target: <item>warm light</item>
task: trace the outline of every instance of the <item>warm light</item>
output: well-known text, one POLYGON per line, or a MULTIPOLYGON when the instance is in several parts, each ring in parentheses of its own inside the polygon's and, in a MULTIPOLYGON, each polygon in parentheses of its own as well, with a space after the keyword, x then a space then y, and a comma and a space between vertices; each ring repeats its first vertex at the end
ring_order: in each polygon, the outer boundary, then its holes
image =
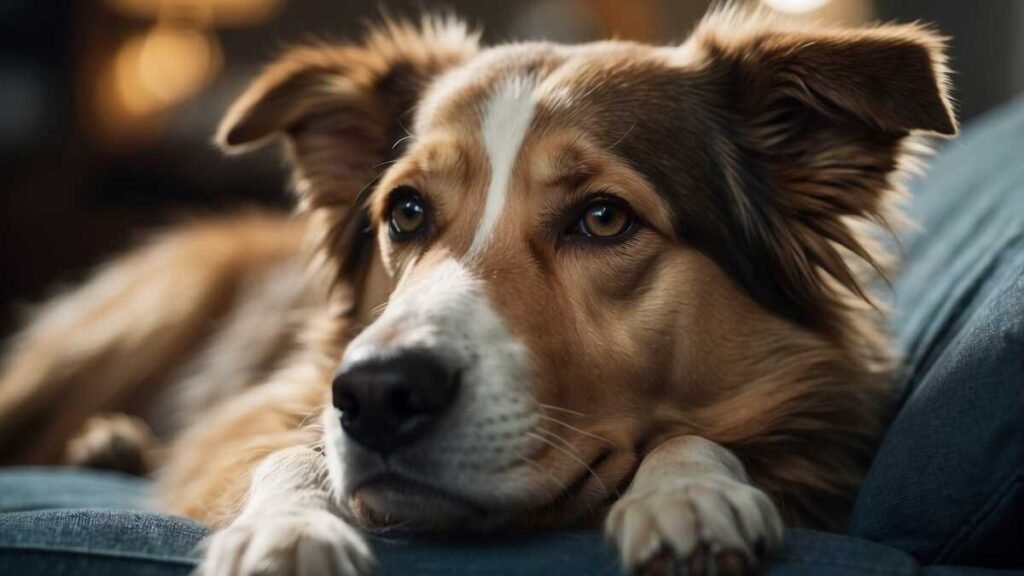
POLYGON ((106 0, 107 4, 117 12, 134 17, 154 20, 163 19, 184 19, 190 22, 218 26, 248 26, 263 22, 275 15, 284 3, 284 0, 106 0))
MULTIPOLYGON (((153 113, 159 108, 154 100, 143 85, 138 72, 139 55, 144 41, 144 36, 138 36, 129 40, 122 45, 114 58, 111 77, 114 91, 111 95, 118 104, 117 108, 122 109, 130 116, 140 116, 153 113)), ((101 96, 101 102, 108 105, 113 103, 105 101, 101 96)))
POLYGON ((199 30, 167 27, 158 27, 146 36, 139 52, 138 71, 142 83, 154 97, 167 106, 179 103, 193 96, 206 86, 219 70, 221 63, 220 51, 215 39, 199 30))
POLYGON ((114 62, 114 75, 118 96, 125 110, 133 115, 143 115, 157 112, 188 100, 206 87, 220 69, 221 57, 219 47, 214 37, 197 29, 159 26, 147 33, 129 40, 119 49, 114 62))
POLYGON ((830 0, 760 0, 765 4, 774 9, 783 12, 795 14, 809 12, 819 9, 828 4, 830 0))
POLYGON ((119 145, 155 139, 180 106, 198 95, 212 83, 222 67, 223 57, 215 31, 218 27, 252 25, 271 19, 288 0, 103 0, 108 7, 122 15, 152 21, 148 32, 119 41, 114 52, 91 74, 88 81, 93 94, 92 115, 97 135, 119 145))

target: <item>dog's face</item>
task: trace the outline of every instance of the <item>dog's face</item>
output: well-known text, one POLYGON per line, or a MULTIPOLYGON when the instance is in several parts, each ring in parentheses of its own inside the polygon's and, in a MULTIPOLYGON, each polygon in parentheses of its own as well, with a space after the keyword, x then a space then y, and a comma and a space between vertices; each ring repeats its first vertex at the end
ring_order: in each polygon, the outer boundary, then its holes
POLYGON ((723 16, 709 21, 682 47, 649 47, 619 41, 571 47, 532 43, 484 50, 450 25, 429 24, 420 32, 394 25, 362 48, 305 51, 270 71, 229 117, 221 137, 229 144, 243 144, 282 130, 288 135, 305 204, 325 221, 325 254, 345 280, 364 286, 386 285, 387 300, 344 353, 333 388, 333 408, 325 411, 326 449, 337 491, 364 524, 427 527, 576 521, 598 512, 625 487, 644 453, 665 438, 684 433, 712 434, 712 415, 788 344, 829 337, 838 301, 861 290, 837 245, 857 253, 859 245, 846 221, 881 214, 902 141, 913 128, 948 133, 954 130, 938 79, 931 37, 918 28, 881 29, 859 35, 795 35, 750 24, 723 37, 723 16), (353 187, 376 180, 358 200, 353 187), (343 217, 337 207, 357 202, 356 210, 343 217))
MULTIPOLYGON (((630 95, 604 86, 602 74, 611 59, 632 72, 633 90, 656 77, 668 54, 623 43, 571 49, 532 45, 494 50, 439 81, 426 93, 405 152, 383 175, 368 204, 379 254, 396 287, 383 313, 348 347, 338 385, 374 387, 408 354, 434 357, 459 387, 430 429, 400 441, 386 459, 357 445, 345 448, 345 473, 357 499, 396 518, 424 508, 396 496, 392 485, 375 486, 374 477, 391 473, 431 484, 484 509, 525 510, 559 504, 578 516, 609 498, 632 471, 639 445, 657 425, 644 408, 657 405, 673 392, 664 382, 686 380, 703 367, 696 357, 711 352, 699 341, 716 301, 743 297, 709 259, 677 238, 670 203, 656 192, 630 158, 614 146, 635 125, 652 123, 654 110, 629 104, 630 95), (356 382, 368 363, 377 366, 370 383, 356 382)), ((684 157, 698 150, 698 109, 691 128, 677 136, 684 157)), ((429 507, 429 518, 437 520, 443 512, 429 507)), ((409 379, 426 377, 415 368, 409 379)))

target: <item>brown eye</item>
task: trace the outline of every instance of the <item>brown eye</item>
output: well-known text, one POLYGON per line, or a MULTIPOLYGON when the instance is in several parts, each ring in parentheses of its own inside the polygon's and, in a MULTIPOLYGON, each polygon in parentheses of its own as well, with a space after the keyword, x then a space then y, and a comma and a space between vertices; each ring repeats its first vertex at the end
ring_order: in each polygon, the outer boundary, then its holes
POLYGON ((422 231, 426 223, 426 209, 422 200, 411 187, 400 187, 395 193, 395 199, 392 203, 390 214, 389 226, 392 236, 396 238, 402 238, 410 236, 422 231))
POLYGON ((622 235, 630 229, 632 224, 632 219, 629 213, 623 208, 611 202, 605 201, 595 201, 587 206, 583 216, 579 223, 579 228, 582 233, 590 237, 608 239, 622 235))

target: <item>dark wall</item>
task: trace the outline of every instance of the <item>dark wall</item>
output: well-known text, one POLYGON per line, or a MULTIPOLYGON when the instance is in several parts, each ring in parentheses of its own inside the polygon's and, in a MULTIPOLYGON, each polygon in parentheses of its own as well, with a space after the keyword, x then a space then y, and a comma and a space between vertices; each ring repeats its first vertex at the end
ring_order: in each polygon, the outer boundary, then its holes
POLYGON ((1024 91, 1024 3, 1019 0, 890 0, 877 2, 877 12, 881 20, 920 21, 933 23, 950 38, 950 66, 954 73, 953 77, 958 111, 963 121, 967 121, 1024 91))

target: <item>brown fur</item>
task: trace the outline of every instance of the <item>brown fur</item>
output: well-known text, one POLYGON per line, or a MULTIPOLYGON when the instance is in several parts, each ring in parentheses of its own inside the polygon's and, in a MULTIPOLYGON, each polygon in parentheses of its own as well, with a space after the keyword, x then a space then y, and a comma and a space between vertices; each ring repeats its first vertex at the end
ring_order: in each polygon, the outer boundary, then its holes
MULTIPOLYGON (((538 81, 539 107, 512 184, 509 203, 489 247, 474 264, 496 309, 531 353, 534 395, 547 412, 538 433, 561 438, 579 458, 548 448, 533 459, 561 485, 583 484, 576 493, 549 487, 537 507, 520 511, 514 521, 528 526, 592 521, 628 484, 643 456, 673 436, 697 435, 732 450, 792 523, 839 528, 883 428, 890 402, 886 390, 893 362, 870 291, 871 271, 884 268, 884 254, 869 238, 869 225, 889 222, 912 131, 955 133, 946 93, 940 38, 920 26, 887 26, 855 32, 795 31, 769 21, 722 12, 706 20, 684 46, 659 48, 610 41, 578 48, 536 44, 479 52, 476 37, 450 24, 428 23, 423 30, 392 23, 371 34, 366 44, 298 49, 270 68, 230 111, 217 138, 230 149, 244 149, 283 135, 318 258, 336 288, 326 309, 310 321, 303 347, 265 384, 220 407, 174 444, 162 476, 160 497, 166 509, 221 525, 235 513, 253 466, 274 449, 317 442, 314 413, 327 402, 329 379, 349 339, 392 292, 446 258, 466 253, 484 197, 488 169, 477 130, 479 106, 501 74, 532 74, 538 81), (608 189, 623 197, 646 222, 627 247, 556 246, 544 214, 560 214, 587 194, 608 189), (431 202, 438 225, 417 244, 391 245, 386 230, 386 195, 398 185, 413 185, 431 202), (594 470, 581 475, 581 461, 594 470)), ((367 525, 384 521, 356 500, 352 510, 367 525)), ((5 376, 6 388, 27 390, 43 381, 5 376)), ((197 303, 189 313, 207 318, 215 307, 197 303)), ((0 417, 15 405, 0 396, 0 417)), ((101 358, 81 376, 96 377, 101 358)))
POLYGON ((247 490, 252 469, 264 458, 275 451, 292 446, 317 444, 318 439, 317 416, 329 392, 327 385, 334 369, 335 357, 344 347, 345 332, 332 323, 313 322, 302 336, 304 347, 262 385, 247 391, 214 410, 205 418, 202 426, 192 427, 177 441, 159 478, 160 503, 168 512, 199 519, 215 527, 221 527, 231 520, 238 511, 247 490))
POLYGON ((208 345, 218 323, 245 295, 244 284, 299 255, 304 224, 284 217, 255 214, 187 225, 102 268, 84 288, 63 294, 42 308, 28 328, 12 342, 0 380, 0 463, 53 464, 61 461, 68 441, 92 414, 108 411, 150 416, 151 404, 161 390, 169 386, 177 368, 208 345))

